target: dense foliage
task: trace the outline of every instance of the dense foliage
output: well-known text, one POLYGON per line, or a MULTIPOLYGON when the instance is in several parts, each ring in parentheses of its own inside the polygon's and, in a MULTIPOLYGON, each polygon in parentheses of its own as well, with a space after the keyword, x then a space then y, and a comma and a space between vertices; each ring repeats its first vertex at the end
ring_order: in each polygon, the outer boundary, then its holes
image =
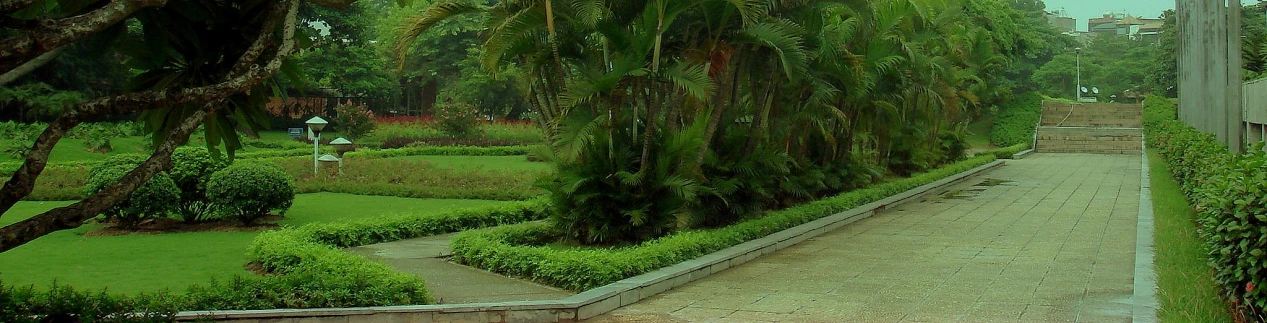
POLYGON ((229 216, 245 225, 251 225, 259 218, 271 215, 275 211, 282 215, 292 204, 296 193, 294 179, 282 168, 269 162, 238 162, 213 174, 206 184, 206 194, 209 200, 217 204, 229 216))
POLYGON ((545 128, 551 152, 538 155, 556 164, 558 179, 545 184, 558 207, 560 228, 586 244, 643 240, 702 225, 731 223, 760 211, 844 188, 822 173, 834 173, 839 165, 866 175, 873 165, 899 175, 918 172, 956 158, 956 138, 965 121, 998 96, 997 78, 981 78, 1005 67, 1009 59, 1030 54, 1041 38, 1015 29, 1024 18, 1004 0, 953 2, 910 0, 815 2, 694 0, 690 1, 647 0, 643 1, 560 1, 551 7, 540 1, 506 1, 483 5, 464 1, 435 2, 414 19, 404 22, 397 49, 404 56, 412 52, 414 39, 457 17, 481 16, 481 62, 489 71, 513 65, 539 123, 545 128), (690 217, 745 199, 752 190, 768 196, 731 217, 697 222, 690 217), (749 181, 747 174, 776 174, 771 181, 749 181))
POLYGON ((1267 190, 1267 154, 1258 146, 1241 155, 1233 155, 1211 135, 1200 132, 1176 119, 1174 102, 1157 97, 1150 97, 1145 103, 1144 120, 1150 146, 1158 149, 1187 197, 1195 207, 1198 214, 1198 232, 1209 253, 1209 261, 1215 279, 1232 301, 1260 316, 1267 305, 1267 294, 1259 287, 1267 280, 1267 242, 1262 239, 1262 232, 1267 231, 1267 200, 1262 198, 1267 190))
POLYGON ((207 188, 211 175, 227 166, 226 160, 212 158, 208 150, 201 147, 180 147, 173 154, 172 168, 168 173, 180 191, 180 197, 179 202, 175 207, 176 214, 182 218, 185 222, 192 223, 204 221, 215 215, 216 206, 207 195, 207 188))
MULTIPOLYGON (((105 210, 102 214, 106 219, 114 221, 122 228, 134 228, 143 221, 156 218, 164 217, 180 199, 180 189, 167 174, 161 173, 134 191, 124 200, 105 210)), ((135 155, 118 155, 110 158, 93 168, 87 180, 86 193, 91 194, 101 190, 115 183, 138 164, 143 157, 135 155)))
POLYGON ((0 321, 12 323, 61 322, 170 322, 178 309, 179 298, 165 293, 124 296, 110 294, 103 291, 93 292, 76 290, 69 286, 54 284, 49 288, 38 288, 31 286, 19 287, 0 284, 0 321))
POLYGON ((1005 147, 1021 144, 1029 144, 1033 142, 1035 132, 1042 114, 1042 98, 1037 92, 1030 92, 1013 97, 1004 102, 999 106, 998 111, 994 118, 994 124, 990 131, 990 142, 996 146, 1005 147))

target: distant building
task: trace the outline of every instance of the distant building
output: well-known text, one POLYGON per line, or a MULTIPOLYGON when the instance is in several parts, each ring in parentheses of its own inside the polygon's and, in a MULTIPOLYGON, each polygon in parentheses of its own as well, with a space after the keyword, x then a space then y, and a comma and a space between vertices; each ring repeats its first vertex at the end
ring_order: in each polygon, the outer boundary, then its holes
POLYGON ((1129 15, 1122 13, 1115 13, 1109 12, 1098 18, 1093 18, 1088 20, 1088 32, 1092 34, 1101 35, 1111 35, 1128 37, 1132 39, 1157 39, 1164 21, 1159 18, 1142 18, 1129 15))
POLYGON ((1063 33, 1072 33, 1076 32, 1076 19, 1067 16, 1066 12, 1062 9, 1052 12, 1048 12, 1046 16, 1048 23, 1063 33))
POLYGON ((1164 20, 1159 18, 1155 19, 1141 19, 1141 21, 1145 23, 1139 27, 1137 35, 1138 38, 1148 42, 1156 42, 1160 41, 1160 34, 1162 33, 1162 29, 1164 25, 1164 20))

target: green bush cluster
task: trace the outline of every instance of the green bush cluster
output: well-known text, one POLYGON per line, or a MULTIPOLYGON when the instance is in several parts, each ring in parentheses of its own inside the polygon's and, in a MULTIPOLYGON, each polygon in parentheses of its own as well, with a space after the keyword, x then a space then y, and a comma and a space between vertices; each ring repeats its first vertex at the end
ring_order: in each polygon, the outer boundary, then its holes
POLYGON ((998 113, 995 117, 993 127, 990 132, 990 142, 996 146, 1006 147, 1024 143, 1032 143, 1037 124, 1040 120, 1042 111, 1042 96, 1036 92, 1030 92, 1015 96, 1000 105, 998 113))
POLYGON ((207 199, 218 206, 226 215, 245 225, 252 225, 255 221, 276 211, 283 213, 291 207, 296 194, 294 180, 281 167, 267 162, 238 162, 222 170, 214 172, 205 184, 207 199))
MULTIPOLYGON (((108 220, 114 220, 121 228, 132 229, 144 221, 165 216, 180 199, 180 190, 166 173, 160 173, 155 175, 147 182, 136 189, 123 200, 107 209, 101 214, 108 220)), ((111 185, 116 183, 135 168, 145 159, 141 156, 124 154, 111 157, 92 169, 85 188, 85 195, 92 195, 111 185)))
POLYGON ((227 166, 227 159, 214 159, 206 148, 186 146, 177 148, 172 155, 172 169, 167 173, 180 190, 180 201, 175 207, 176 212, 186 223, 194 223, 208 220, 215 215, 216 208, 207 195, 207 185, 211 175, 227 166))
POLYGON ((1248 306, 1255 312, 1261 313, 1267 306, 1267 294, 1260 287, 1267 279, 1267 240, 1263 237, 1267 229, 1267 155, 1260 144, 1239 155, 1229 153, 1226 146, 1216 141, 1212 135, 1203 133, 1176 119, 1176 108, 1171 100, 1150 96, 1145 102, 1144 123, 1149 145, 1158 150, 1188 199, 1195 207, 1198 214, 1198 232, 1209 253, 1209 261, 1216 282, 1222 285, 1227 295, 1238 303, 1248 306))
POLYGON ((181 299, 164 293, 123 296, 109 294, 104 291, 98 292, 79 291, 65 285, 58 285, 55 281, 49 289, 37 289, 33 286, 19 287, 0 284, 0 322, 16 323, 55 322, 171 322, 181 299))
POLYGON ((992 154, 966 160, 908 178, 878 184, 809 203, 769 213, 764 216, 717 229, 683 231, 628 247, 606 248, 560 248, 545 245, 556 241, 565 234, 555 229, 553 224, 537 222, 464 232, 454 237, 452 241, 453 259, 472 266, 508 275, 523 277, 573 291, 586 290, 695 258, 786 229, 888 197, 985 164, 995 160, 992 154))
POLYGON ((1025 142, 1010 146, 977 152, 975 155, 979 156, 984 155, 993 155, 999 159, 1013 159, 1015 154, 1020 153, 1020 152, 1031 148, 1031 142, 1025 142))

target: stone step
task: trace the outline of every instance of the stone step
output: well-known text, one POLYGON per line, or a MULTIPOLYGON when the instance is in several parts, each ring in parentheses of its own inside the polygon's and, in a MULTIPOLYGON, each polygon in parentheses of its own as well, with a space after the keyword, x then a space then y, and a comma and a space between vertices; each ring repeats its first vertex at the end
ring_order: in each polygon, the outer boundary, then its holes
POLYGON ((1041 126, 1088 127, 1104 127, 1137 128, 1142 127, 1142 107, 1138 105, 1099 103, 1091 103, 1076 105, 1065 103, 1044 102, 1041 126))
POLYGON ((1142 148, 1143 129, 1137 128, 1080 127, 1043 127, 1038 128, 1035 152, 1062 153, 1091 153, 1114 154, 1138 154, 1142 148))

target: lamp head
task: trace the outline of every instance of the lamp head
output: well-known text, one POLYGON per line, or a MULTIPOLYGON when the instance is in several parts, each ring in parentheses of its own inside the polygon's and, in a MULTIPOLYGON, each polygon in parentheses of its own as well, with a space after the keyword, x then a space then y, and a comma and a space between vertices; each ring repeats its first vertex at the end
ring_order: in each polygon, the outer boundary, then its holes
POLYGON ((328 123, 327 121, 319 117, 313 117, 305 122, 308 127, 315 133, 320 133, 328 123))
POLYGON ((352 142, 342 137, 340 137, 330 141, 329 145, 333 146, 336 152, 341 159, 344 153, 352 150, 353 146, 352 142))
POLYGON ((1080 47, 1077 47, 1074 49, 1076 53, 1080 54, 1082 50, 1080 47))

